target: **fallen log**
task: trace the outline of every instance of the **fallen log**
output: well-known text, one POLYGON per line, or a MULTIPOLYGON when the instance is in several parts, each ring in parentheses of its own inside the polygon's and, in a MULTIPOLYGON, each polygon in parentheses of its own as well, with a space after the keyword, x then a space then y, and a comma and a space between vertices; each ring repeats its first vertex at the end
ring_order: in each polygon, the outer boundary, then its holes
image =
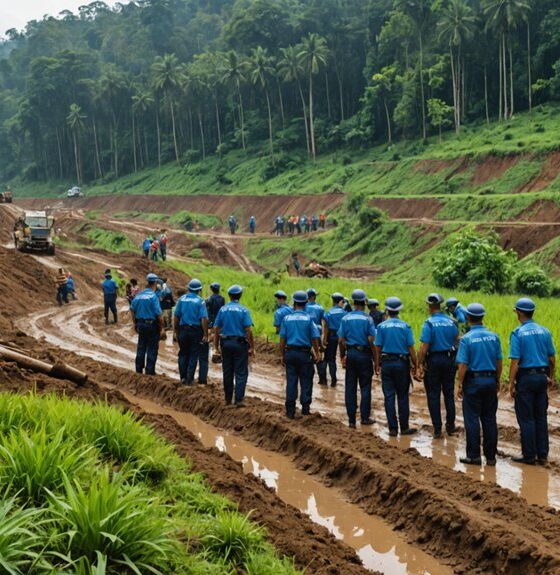
POLYGON ((63 363, 57 363, 54 365, 41 361, 7 347, 0 345, 0 359, 14 362, 26 369, 54 377, 60 379, 67 379, 79 385, 85 384, 88 378, 87 374, 63 363))

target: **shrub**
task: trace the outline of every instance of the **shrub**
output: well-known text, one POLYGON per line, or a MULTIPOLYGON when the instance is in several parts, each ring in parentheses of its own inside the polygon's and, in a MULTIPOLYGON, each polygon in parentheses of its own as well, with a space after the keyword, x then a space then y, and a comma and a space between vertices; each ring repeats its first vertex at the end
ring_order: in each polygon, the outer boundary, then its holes
POLYGON ((186 165, 191 164, 199 162, 202 158, 201 151, 196 149, 188 149, 184 154, 184 158, 186 165))
POLYGON ((534 295, 542 297, 547 297, 551 295, 553 290, 553 285, 551 280, 545 271, 535 265, 531 267, 524 267, 515 273, 513 282, 515 291, 519 293, 530 295, 534 295))
POLYGON ((504 141, 511 141, 513 138, 512 134, 506 133, 504 136, 504 141))

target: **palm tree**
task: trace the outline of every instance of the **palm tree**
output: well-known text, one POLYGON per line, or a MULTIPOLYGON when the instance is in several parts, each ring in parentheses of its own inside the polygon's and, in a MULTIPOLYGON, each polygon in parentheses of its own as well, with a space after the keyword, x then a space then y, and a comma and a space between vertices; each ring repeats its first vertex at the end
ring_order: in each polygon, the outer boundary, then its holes
POLYGON ((447 37, 449 42, 450 51, 453 92, 454 115, 455 127, 457 133, 459 132, 464 108, 464 103, 462 97, 463 91, 461 87, 464 85, 464 75, 462 49, 464 42, 474 34, 476 27, 476 20, 469 5, 463 0, 451 0, 444 10, 441 19, 438 24, 439 32, 441 38, 447 37))
POLYGON ((181 83, 181 74, 179 61, 175 54, 166 54, 162 57, 160 56, 156 57, 155 61, 152 65, 153 83, 155 89, 162 92, 169 106, 172 123, 172 131, 175 155, 177 163, 180 163, 179 147, 177 141, 174 101, 174 96, 181 83))
POLYGON ((246 81, 246 72, 247 64, 235 51, 231 50, 225 56, 223 64, 222 83, 233 85, 237 91, 239 102, 239 110, 241 130, 242 146, 244 151, 246 149, 243 101, 241 91, 241 84, 246 81))
POLYGON ((303 41, 301 45, 301 50, 298 55, 301 61, 304 65, 309 79, 309 129, 311 156, 315 162, 316 157, 316 150, 314 129, 313 106, 313 76, 319 72, 320 67, 326 65, 329 51, 326 42, 324 38, 315 33, 310 33, 303 41))
POLYGON ((72 133, 74 150, 76 174, 78 185, 81 185, 82 178, 81 177, 81 170, 78 136, 79 131, 83 128, 83 120, 87 117, 82 114, 82 110, 80 106, 74 103, 70 105, 69 113, 66 118, 67 123, 72 133))
MULTIPOLYGON (((132 108, 133 120, 137 113, 143 120, 146 113, 153 104, 154 100, 150 92, 146 90, 139 90, 132 98, 132 108)), ((144 153, 146 162, 149 162, 149 154, 146 136, 145 126, 142 126, 142 138, 144 146, 144 153)), ((140 144, 140 150, 142 150, 142 146, 140 144)))
POLYGON ((301 46, 289 46, 285 48, 281 48, 282 57, 278 63, 279 69, 279 73, 283 81, 289 83, 293 82, 297 84, 298 89, 301 100, 303 113, 303 117, 308 154, 311 153, 309 137, 309 131, 306 104, 302 88, 301 81, 304 71, 299 55, 301 51, 301 46))
POLYGON ((273 76, 275 71, 273 64, 273 59, 265 48, 259 46, 252 51, 250 59, 251 73, 251 79, 254 84, 259 84, 264 91, 267 104, 268 114, 270 153, 273 165, 274 163, 273 133, 272 120, 272 115, 270 97, 268 87, 268 81, 269 77, 273 76))

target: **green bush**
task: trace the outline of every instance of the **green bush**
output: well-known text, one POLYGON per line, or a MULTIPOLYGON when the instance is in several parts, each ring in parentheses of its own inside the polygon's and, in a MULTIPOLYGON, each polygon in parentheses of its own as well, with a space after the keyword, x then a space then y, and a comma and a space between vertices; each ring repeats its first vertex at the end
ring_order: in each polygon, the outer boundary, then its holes
POLYGON ((553 290, 553 283, 545 271, 535 265, 531 267, 525 267, 521 268, 515 273, 513 282, 515 291, 519 293, 530 295, 534 295, 542 297, 547 297, 551 295, 553 290))

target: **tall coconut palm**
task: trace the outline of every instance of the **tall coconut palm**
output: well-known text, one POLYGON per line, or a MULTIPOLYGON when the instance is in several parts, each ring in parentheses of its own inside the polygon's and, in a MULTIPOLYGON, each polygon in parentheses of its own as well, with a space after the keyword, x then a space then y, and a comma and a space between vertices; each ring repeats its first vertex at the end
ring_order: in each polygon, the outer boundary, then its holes
POLYGON ((172 125, 172 131, 175 155, 178 164, 180 161, 180 155, 177 140, 174 98, 177 90, 180 86, 181 82, 181 70, 178 58, 173 54, 164 54, 166 55, 156 57, 155 61, 152 65, 153 84, 155 89, 162 92, 170 110, 172 125))
MULTIPOLYGON (((132 96, 132 109, 133 119, 137 114, 143 121, 147 112, 154 102, 154 99, 149 91, 145 90, 141 90, 132 96)), ((143 155, 144 153, 146 162, 149 162, 149 154, 146 136, 145 126, 141 125, 142 137, 142 141, 144 148, 143 155)), ((137 139, 140 140, 140 135, 137 139)), ((142 149, 141 144, 139 149, 142 149)))
POLYGON ((467 39, 471 38, 475 32, 476 28, 476 20, 469 5, 463 0, 451 0, 444 10, 438 23, 439 33, 441 38, 447 38, 449 43, 453 90, 454 115, 455 127, 457 133, 459 132, 464 108, 462 84, 464 83, 464 71, 462 51, 463 45, 467 39))
POLYGON ((239 104, 239 111, 241 131, 242 146, 245 151, 246 145, 244 119, 244 110, 241 90, 241 86, 246 80, 247 62, 238 54, 232 50, 226 53, 223 63, 222 70, 222 83, 232 85, 236 88, 239 104))
POLYGON ((81 185, 82 180, 81 173, 81 168, 79 144, 79 132, 84 126, 83 120, 87 117, 82 112, 81 107, 74 103, 70 105, 69 113, 66 118, 67 123, 72 133, 75 161, 76 176, 78 185, 81 185))
POLYGON ((259 46, 252 51, 249 62, 252 84, 259 85, 264 92, 267 104, 268 114, 270 153, 273 164, 274 162, 273 132, 271 103, 268 86, 269 78, 274 76, 275 70, 273 63, 273 59, 265 48, 259 46))
POLYGON ((313 87, 313 76, 319 73, 320 67, 326 65, 329 52, 326 41, 323 37, 315 33, 311 33, 302 41, 299 57, 305 68, 308 75, 309 95, 309 130, 311 155, 314 161, 316 158, 316 152, 313 109, 314 100, 313 87))

